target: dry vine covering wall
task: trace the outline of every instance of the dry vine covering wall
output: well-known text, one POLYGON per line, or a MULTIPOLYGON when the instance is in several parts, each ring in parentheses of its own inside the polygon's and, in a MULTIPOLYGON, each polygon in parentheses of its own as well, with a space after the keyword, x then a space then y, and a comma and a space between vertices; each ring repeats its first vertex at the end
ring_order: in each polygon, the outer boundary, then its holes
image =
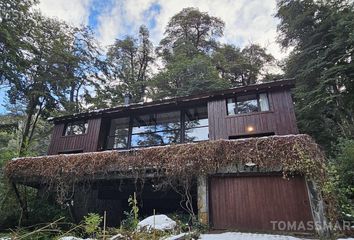
POLYGON ((6 167, 6 173, 9 179, 15 182, 25 183, 36 182, 42 185, 58 182, 64 180, 68 183, 111 177, 117 174, 121 176, 125 174, 145 173, 149 171, 162 172, 166 177, 195 176, 203 174, 211 174, 217 172, 219 168, 234 164, 244 164, 251 162, 261 167, 268 168, 282 166, 284 173, 298 172, 314 179, 319 178, 325 174, 324 155, 315 142, 307 135, 296 135, 276 136, 235 140, 220 140, 186 144, 182 144, 129 150, 125 151, 109 151, 73 154, 68 154, 34 157, 27 157, 15 159, 9 162, 6 167))
MULTIPOLYGON (((60 196, 65 196, 71 192, 75 183, 88 183, 103 179, 123 178, 128 177, 143 180, 148 176, 158 178, 168 179, 168 184, 182 184, 189 183, 198 176, 212 174, 225 167, 236 164, 241 165, 251 162, 265 169, 281 168, 285 177, 292 173, 302 174, 316 183, 320 190, 324 189, 327 180, 326 173, 325 156, 313 139, 307 135, 300 134, 296 135, 275 136, 234 140, 220 140, 186 144, 182 144, 120 151, 109 151, 74 154, 67 154, 36 157, 28 157, 11 160, 7 165, 5 170, 9 180, 15 183, 40 186, 49 188, 60 196)), ((335 213, 335 202, 333 196, 324 194, 324 198, 327 202, 332 220, 335 213)))

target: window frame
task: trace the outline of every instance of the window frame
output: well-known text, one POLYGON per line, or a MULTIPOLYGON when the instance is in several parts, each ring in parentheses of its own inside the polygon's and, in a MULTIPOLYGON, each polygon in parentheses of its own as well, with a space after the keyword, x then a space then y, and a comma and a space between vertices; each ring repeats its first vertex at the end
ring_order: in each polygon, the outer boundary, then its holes
MULTIPOLYGON (((190 143, 197 142, 208 141, 210 136, 209 137, 210 132, 209 125, 209 117, 208 108, 206 105, 207 117, 208 118, 203 118, 201 119, 206 119, 208 120, 208 124, 207 125, 203 125, 194 127, 186 127, 186 123, 188 122, 190 122, 186 120, 186 113, 188 110, 193 108, 185 108, 182 113, 183 115, 184 120, 183 123, 183 143, 190 143), (207 140, 188 141, 186 139, 186 135, 187 137, 186 131, 192 129, 198 129, 200 128, 208 128, 208 136, 207 140)), ((201 107, 203 106, 196 106, 196 109, 201 107)))
POLYGON ((205 141, 209 140, 209 120, 207 125, 204 125, 191 128, 187 128, 185 124, 187 121, 185 116, 188 109, 196 108, 201 107, 205 107, 207 112, 207 120, 209 114, 207 105, 200 105, 193 107, 186 107, 177 109, 173 109, 165 111, 156 111, 151 114, 161 114, 171 112, 179 112, 178 124, 180 124, 179 128, 168 130, 159 130, 152 132, 133 133, 134 123, 135 119, 140 116, 148 115, 148 113, 137 114, 133 114, 128 116, 123 116, 110 119, 109 127, 108 132, 105 139, 106 139, 105 148, 107 150, 122 150, 140 148, 156 146, 162 146, 174 144, 179 144, 205 141), (128 136, 127 143, 127 147, 123 148, 108 148, 109 137, 110 139, 117 135, 109 135, 109 131, 112 124, 112 120, 116 119, 119 118, 129 118, 128 136), (163 132, 172 132, 175 131, 179 131, 179 140, 174 143, 170 143, 154 145, 138 146, 132 146, 132 140, 134 135, 157 134, 163 132), (194 141, 186 141, 186 132, 188 129, 205 128, 206 126, 208 129, 208 139, 204 140, 194 141))
MULTIPOLYGON (((88 131, 89 127, 89 122, 86 118, 86 120, 79 120, 71 122, 69 122, 65 123, 62 135, 62 137, 70 137, 86 135, 88 131), (73 125, 77 125, 79 123, 83 123, 85 126, 86 124, 84 133, 76 134, 66 134, 67 132, 67 130, 69 126, 72 127, 73 125)), ((72 130, 71 131, 72 133, 72 130)))
POLYGON ((269 98, 269 93, 267 92, 257 92, 256 94, 255 92, 257 104, 257 111, 253 112, 241 113, 229 114, 228 103, 228 99, 233 99, 235 104, 235 109, 237 113, 237 98, 239 97, 252 95, 254 94, 245 94, 237 96, 231 97, 226 98, 225 103, 226 101, 226 115, 231 117, 243 115, 260 114, 258 113, 270 112, 271 110, 271 106, 269 98), (261 111, 260 99, 260 95, 262 94, 266 94, 267 99, 268 103, 268 110, 265 111, 261 111))
MULTIPOLYGON (((182 110, 178 109, 177 110, 175 109, 176 110, 163 111, 159 111, 151 113, 153 115, 168 113, 173 112, 178 112, 179 114, 178 121, 176 121, 180 124, 179 128, 168 130, 158 130, 151 132, 149 132, 133 133, 134 123, 134 121, 137 117, 147 115, 151 115, 146 113, 144 114, 139 114, 131 115, 130 118, 129 126, 130 128, 128 141, 128 149, 141 148, 145 147, 160 146, 166 146, 166 145, 182 143, 181 136, 182 127, 181 116, 182 110), (179 131, 179 141, 175 143, 164 144, 160 144, 141 146, 133 146, 132 143, 133 136, 155 134, 163 132, 172 132, 175 131, 179 131)), ((156 122, 155 126, 158 125, 156 122)))
MULTIPOLYGON (((108 133, 106 137, 105 149, 116 150, 120 150, 129 149, 130 147, 131 128, 131 117, 127 116, 129 117, 122 117, 112 118, 109 120, 108 133), (127 143, 127 147, 125 148, 117 148, 111 147, 113 148, 108 148, 108 145, 111 138, 116 138, 114 137, 119 136, 118 134, 110 135, 110 131, 112 126, 112 121, 119 118, 128 118, 128 124, 127 128, 128 130, 127 143)), ((119 128, 122 129, 124 128, 119 128)), ((114 143, 113 144, 114 146, 114 143)))

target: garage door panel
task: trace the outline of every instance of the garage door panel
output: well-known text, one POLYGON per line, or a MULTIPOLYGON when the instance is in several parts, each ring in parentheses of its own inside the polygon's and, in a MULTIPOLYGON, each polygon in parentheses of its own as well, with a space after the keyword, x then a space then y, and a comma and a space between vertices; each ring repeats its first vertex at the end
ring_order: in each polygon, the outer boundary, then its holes
POLYGON ((302 177, 291 178, 290 180, 284 179, 280 176, 251 176, 249 177, 212 177, 210 181, 210 205, 212 226, 216 229, 233 229, 256 230, 272 230, 272 226, 271 221, 310 221, 312 220, 305 182, 302 177))

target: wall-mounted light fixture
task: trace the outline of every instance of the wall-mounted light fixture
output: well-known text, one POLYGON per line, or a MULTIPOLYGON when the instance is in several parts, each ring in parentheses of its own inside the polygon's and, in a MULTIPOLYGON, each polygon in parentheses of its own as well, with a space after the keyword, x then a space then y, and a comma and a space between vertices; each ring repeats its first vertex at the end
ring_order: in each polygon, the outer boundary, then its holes
POLYGON ((255 129, 252 125, 248 125, 246 128, 246 130, 249 134, 250 133, 255 131, 255 129))
POLYGON ((248 162, 244 165, 248 167, 253 167, 257 165, 258 164, 256 164, 252 162, 248 162))

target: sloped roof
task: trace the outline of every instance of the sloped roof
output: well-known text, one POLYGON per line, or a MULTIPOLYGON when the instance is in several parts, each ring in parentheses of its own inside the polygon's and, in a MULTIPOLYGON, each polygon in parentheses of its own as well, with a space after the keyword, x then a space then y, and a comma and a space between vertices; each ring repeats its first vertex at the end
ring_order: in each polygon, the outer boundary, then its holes
POLYGON ((195 95, 180 97, 159 100, 155 101, 147 102, 134 103, 129 105, 121 105, 114 107, 110 108, 100 109, 89 111, 75 114, 62 116, 48 119, 49 121, 58 122, 74 119, 78 119, 90 117, 95 117, 100 116, 104 114, 108 114, 137 109, 149 107, 165 106, 172 105, 176 105, 196 101, 205 100, 224 97, 238 93, 253 91, 260 91, 268 89, 288 87, 289 88, 294 87, 295 81, 294 79, 282 79, 280 80, 272 81, 258 84, 254 84, 245 86, 237 87, 229 89, 210 92, 195 95))

